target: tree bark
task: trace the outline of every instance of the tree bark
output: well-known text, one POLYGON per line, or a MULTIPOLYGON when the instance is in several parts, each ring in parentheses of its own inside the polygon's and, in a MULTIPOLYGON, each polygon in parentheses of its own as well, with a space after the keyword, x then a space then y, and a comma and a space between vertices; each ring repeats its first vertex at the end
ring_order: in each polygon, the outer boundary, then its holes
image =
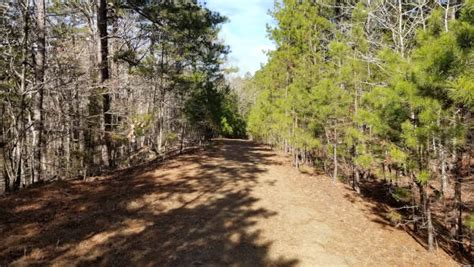
POLYGON ((34 157, 34 173, 33 182, 44 180, 45 168, 45 154, 46 146, 44 138, 44 109, 43 105, 44 101, 45 76, 46 58, 46 36, 45 21, 46 13, 45 0, 35 0, 36 7, 37 29, 37 37, 38 35, 36 58, 36 69, 35 76, 37 91, 35 98, 34 116, 33 137, 33 149, 35 150, 34 157))
POLYGON ((4 147, 5 143, 3 143, 3 135, 4 134, 0 135, 0 195, 7 191, 7 180, 5 174, 5 166, 4 151, 4 147))
POLYGON ((360 171, 357 166, 355 167, 354 180, 353 189, 359 194, 361 193, 360 186, 360 171))
POLYGON ((440 149, 441 167, 441 190, 440 190, 443 197, 445 196, 446 190, 448 186, 448 183, 446 169, 446 151, 444 145, 439 144, 441 145, 440 149))
POLYGON ((448 32, 449 30, 449 16, 450 4, 450 0, 446 0, 446 5, 444 17, 444 22, 445 32, 448 32))
POLYGON ((97 62, 99 70, 99 86, 101 86, 104 130, 105 130, 104 137, 105 147, 106 153, 102 153, 102 160, 105 166, 110 166, 114 164, 110 162, 112 151, 111 133, 112 129, 112 114, 110 113, 111 103, 112 100, 106 84, 110 77, 108 62, 108 43, 107 20, 107 0, 98 0, 97 19, 97 24, 98 40, 97 44, 98 50, 97 62))
POLYGON ((399 51, 403 58, 404 56, 405 58, 405 37, 403 28, 404 22, 404 16, 402 0, 398 0, 398 32, 397 32, 399 44, 399 51))
POLYGON ((427 222, 428 240, 428 248, 431 253, 434 249, 434 229, 432 220, 431 207, 430 199, 427 195, 426 189, 425 189, 423 190, 425 195, 424 199, 425 203, 425 211, 427 218, 427 222))
POLYGON ((412 183, 412 205, 411 211, 412 213, 413 231, 415 233, 419 232, 418 231, 418 224, 417 207, 418 207, 415 196, 416 196, 417 186, 416 182, 414 180, 412 183))
POLYGON ((334 166, 333 173, 333 182, 335 183, 337 180, 338 173, 338 169, 337 152, 337 145, 336 141, 333 145, 333 162, 334 166))
POLYGON ((464 248, 462 245, 463 229, 462 216, 463 212, 462 193, 461 188, 462 190, 462 159, 463 153, 459 153, 458 159, 455 164, 455 172, 454 170, 455 179, 454 194, 456 221, 456 229, 455 238, 460 249, 464 248))
POLYGON ((163 145, 164 139, 163 141, 164 135, 164 107, 165 109, 164 100, 164 93, 162 93, 161 96, 159 105, 158 122, 159 131, 158 132, 158 152, 160 155, 163 151, 163 145))
POLYGON ((180 153, 182 153, 184 148, 185 131, 186 126, 187 125, 183 122, 181 126, 181 133, 180 148, 180 153))
POLYGON ((14 175, 11 180, 12 186, 14 190, 19 190, 24 176, 23 171, 23 157, 24 141, 26 133, 25 120, 25 113, 27 109, 25 97, 26 96, 27 82, 27 70, 28 47, 30 24, 29 8, 30 4, 29 0, 23 1, 23 29, 22 52, 21 58, 22 66, 21 70, 19 94, 21 97, 20 111, 20 115, 16 122, 17 132, 17 142, 13 149, 14 159, 13 158, 14 163, 12 167, 14 171, 14 175))

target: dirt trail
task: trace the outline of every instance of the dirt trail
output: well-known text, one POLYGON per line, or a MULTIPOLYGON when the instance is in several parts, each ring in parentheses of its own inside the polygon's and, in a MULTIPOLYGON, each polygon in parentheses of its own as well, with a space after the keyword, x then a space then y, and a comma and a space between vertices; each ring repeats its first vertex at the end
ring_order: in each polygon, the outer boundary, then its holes
POLYGON ((406 233, 379 222, 375 216, 364 210, 359 202, 348 200, 349 191, 333 184, 326 178, 303 175, 289 166, 287 159, 265 148, 246 141, 222 140, 213 148, 190 155, 183 155, 158 166, 156 164, 90 182, 60 182, 27 190, 0 200, 0 266, 8 265, 46 264, 60 266, 78 265, 139 266, 365 266, 406 266, 421 265, 456 266, 455 262, 442 252, 432 255, 406 233))

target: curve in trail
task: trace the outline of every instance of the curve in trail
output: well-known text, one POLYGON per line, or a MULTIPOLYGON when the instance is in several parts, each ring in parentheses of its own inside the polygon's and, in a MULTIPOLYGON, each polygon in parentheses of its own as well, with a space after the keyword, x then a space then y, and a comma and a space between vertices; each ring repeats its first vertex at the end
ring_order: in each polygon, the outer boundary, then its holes
POLYGON ((289 166, 287 159, 266 148, 247 141, 231 140, 219 140, 214 147, 194 154, 180 156, 159 166, 151 164, 145 168, 124 171, 113 176, 91 182, 61 182, 27 190, 0 200, 0 237, 0 265, 50 264, 57 265, 182 266, 342 266, 432 265, 447 266, 456 264, 444 253, 430 254, 406 233, 379 223, 344 197, 345 190, 330 183, 328 179, 304 175, 289 166))

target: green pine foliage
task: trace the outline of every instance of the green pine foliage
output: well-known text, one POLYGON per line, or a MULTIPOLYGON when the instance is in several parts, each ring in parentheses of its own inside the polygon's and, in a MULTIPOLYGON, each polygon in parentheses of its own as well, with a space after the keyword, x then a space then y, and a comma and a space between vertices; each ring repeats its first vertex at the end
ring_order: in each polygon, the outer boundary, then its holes
POLYGON ((247 130, 251 138, 279 147, 292 154, 293 159, 310 158, 335 179, 339 176, 351 177, 354 188, 359 191, 359 179, 370 174, 397 183, 400 178, 410 179, 421 191, 420 200, 414 200, 412 194, 405 189, 396 189, 392 195, 398 201, 419 203, 422 214, 430 213, 426 205, 422 205, 427 186, 434 180, 455 169, 446 167, 442 172, 440 165, 446 166, 448 158, 458 154, 467 145, 469 133, 472 133, 472 117, 474 93, 474 4, 472 0, 465 1, 456 16, 446 15, 442 6, 428 4, 422 14, 425 19, 417 22, 415 17, 409 18, 409 12, 419 12, 413 9, 402 14, 402 18, 407 20, 405 27, 410 24, 414 30, 403 35, 403 44, 394 28, 399 17, 393 20, 377 18, 377 7, 362 1, 353 6, 337 2, 343 6, 342 11, 334 8, 331 1, 285 0, 277 3, 272 13, 277 25, 269 30, 269 35, 276 45, 276 50, 269 53, 269 62, 254 75, 252 85, 258 88, 258 96, 247 117, 247 130), (340 166, 347 166, 344 173, 337 170, 340 166), (383 23, 396 23, 390 27, 383 23))

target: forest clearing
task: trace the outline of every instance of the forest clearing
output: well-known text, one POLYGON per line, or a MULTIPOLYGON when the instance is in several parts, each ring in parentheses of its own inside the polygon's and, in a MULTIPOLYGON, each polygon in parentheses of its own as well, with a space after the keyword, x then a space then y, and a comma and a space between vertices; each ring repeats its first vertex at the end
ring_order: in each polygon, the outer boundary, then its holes
POLYGON ((474 265, 474 0, 89 0, 0 0, 0 267, 37 265, 166 266, 360 266, 443 266, 474 265))
POLYGON ((352 203, 347 197, 356 198, 349 190, 335 186, 325 177, 317 177, 301 174, 290 166, 289 160, 265 147, 247 141, 221 140, 211 148, 180 156, 158 165, 151 164, 91 181, 58 182, 30 189, 0 200, 0 212, 5 215, 0 220, 2 241, 0 245, 0 265, 22 266, 26 265, 85 266, 95 265, 120 266, 363 266, 457 266, 456 262, 441 250, 432 256, 424 247, 402 230, 394 228, 371 210, 372 205, 359 199, 352 203))

